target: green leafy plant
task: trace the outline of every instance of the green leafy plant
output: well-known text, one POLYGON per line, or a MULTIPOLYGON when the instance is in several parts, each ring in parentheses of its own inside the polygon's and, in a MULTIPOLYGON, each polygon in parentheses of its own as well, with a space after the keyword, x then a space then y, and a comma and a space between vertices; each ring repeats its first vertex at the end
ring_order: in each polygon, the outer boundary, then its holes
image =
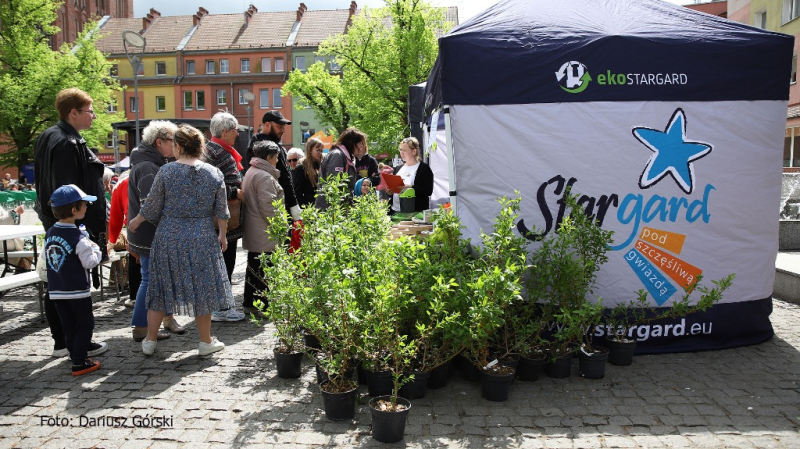
POLYGON ((465 295, 468 306, 464 322, 470 337, 462 341, 468 359, 479 367, 484 367, 494 358, 492 350, 500 347, 499 353, 508 353, 509 346, 502 331, 507 319, 507 314, 514 302, 521 302, 522 278, 527 254, 526 250, 527 240, 515 233, 515 223, 518 217, 520 197, 512 199, 504 197, 498 199, 501 209, 495 218, 491 234, 481 233, 483 247, 478 251, 479 255, 472 266, 471 276, 460 290, 465 295))
POLYGON ((628 341, 632 336, 634 328, 655 321, 663 319, 680 318, 695 313, 705 311, 721 300, 725 291, 730 288, 735 278, 735 274, 731 274, 716 281, 712 280, 713 288, 700 284, 703 279, 703 275, 698 275, 694 282, 686 288, 683 296, 670 307, 662 308, 655 308, 650 305, 647 291, 641 288, 637 293, 637 298, 626 303, 620 303, 610 310, 606 318, 608 339, 620 342, 628 341), (700 298, 695 302, 691 297, 695 291, 700 294, 700 298))
POLYGON ((595 286, 597 273, 602 265, 608 260, 607 254, 608 246, 612 241, 613 233, 598 226, 594 217, 586 214, 584 209, 578 204, 578 197, 568 191, 565 198, 566 206, 570 214, 564 218, 554 235, 549 235, 543 239, 540 248, 532 254, 530 275, 526 284, 528 291, 542 301, 541 308, 543 316, 551 318, 551 333, 547 341, 551 357, 555 359, 571 351, 576 346, 582 344, 591 346, 591 334, 602 307, 592 303, 590 299, 595 286))

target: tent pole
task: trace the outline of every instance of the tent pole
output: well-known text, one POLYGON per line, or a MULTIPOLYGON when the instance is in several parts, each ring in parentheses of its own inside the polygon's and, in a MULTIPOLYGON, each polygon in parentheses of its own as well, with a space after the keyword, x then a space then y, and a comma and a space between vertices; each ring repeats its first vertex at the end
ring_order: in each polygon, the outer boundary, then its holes
POLYGON ((452 132, 449 107, 445 106, 443 109, 444 117, 445 133, 448 164, 448 175, 451 209, 453 213, 457 215, 457 196, 455 172, 454 151, 452 136, 452 132))

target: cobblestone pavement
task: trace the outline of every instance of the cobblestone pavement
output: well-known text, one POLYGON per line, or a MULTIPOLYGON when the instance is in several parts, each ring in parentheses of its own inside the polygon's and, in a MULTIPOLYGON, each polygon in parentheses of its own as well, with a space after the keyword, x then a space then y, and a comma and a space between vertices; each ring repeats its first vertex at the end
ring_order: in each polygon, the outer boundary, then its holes
MULTIPOLYGON (((0 447, 43 448, 155 448, 256 447, 260 448, 355 447, 383 446, 370 437, 371 418, 366 403, 366 387, 360 387, 361 399, 353 422, 332 422, 325 418, 311 363, 305 362, 302 379, 286 380, 276 378, 270 326, 258 326, 249 322, 213 323, 212 332, 227 345, 225 350, 206 358, 198 358, 196 328, 186 317, 178 318, 190 331, 160 343, 154 356, 147 358, 130 336, 129 321, 132 312, 111 300, 95 298, 95 339, 108 342, 110 350, 97 358, 103 363, 99 372, 72 378, 68 358, 54 359, 48 356, 53 346, 46 325, 40 322, 34 288, 16 290, 0 301, 0 447)), ((776 300, 772 317, 776 336, 764 344, 727 350, 696 353, 637 356, 632 367, 609 366, 604 380, 586 380, 577 376, 577 365, 569 379, 541 379, 532 383, 515 382, 508 402, 492 403, 480 398, 480 385, 454 376, 443 390, 429 390, 425 398, 413 401, 403 442, 393 445, 415 448, 454 447, 590 448, 613 447, 675 447, 800 448, 800 306, 776 300)), ((233 291, 241 301, 244 253, 240 250, 233 291)))

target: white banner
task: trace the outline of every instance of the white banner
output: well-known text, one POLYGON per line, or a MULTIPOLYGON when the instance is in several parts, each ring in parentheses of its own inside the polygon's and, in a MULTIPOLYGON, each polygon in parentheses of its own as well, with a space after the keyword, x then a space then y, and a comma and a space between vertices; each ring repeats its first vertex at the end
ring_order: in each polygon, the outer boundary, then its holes
POLYGON ((524 226, 553 233, 564 213, 560 201, 568 184, 601 219, 603 228, 615 231, 613 249, 598 278, 599 293, 606 307, 631 300, 639 289, 649 289, 652 305, 668 306, 683 295, 682 287, 702 272, 705 284, 736 272, 733 287, 726 293, 723 302, 751 301, 769 297, 774 287, 786 101, 735 102, 604 102, 487 106, 450 106, 458 199, 457 212, 466 227, 465 236, 478 243, 480 230, 488 231, 499 208, 495 198, 514 195, 515 190, 522 192, 521 217, 524 226))

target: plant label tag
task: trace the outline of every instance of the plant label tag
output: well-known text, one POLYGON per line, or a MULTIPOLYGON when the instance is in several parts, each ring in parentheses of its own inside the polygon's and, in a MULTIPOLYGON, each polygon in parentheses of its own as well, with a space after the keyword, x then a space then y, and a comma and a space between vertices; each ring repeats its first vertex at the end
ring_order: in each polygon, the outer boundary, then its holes
POLYGON ((488 363, 485 367, 487 369, 492 367, 499 363, 497 359, 494 360, 488 363))

